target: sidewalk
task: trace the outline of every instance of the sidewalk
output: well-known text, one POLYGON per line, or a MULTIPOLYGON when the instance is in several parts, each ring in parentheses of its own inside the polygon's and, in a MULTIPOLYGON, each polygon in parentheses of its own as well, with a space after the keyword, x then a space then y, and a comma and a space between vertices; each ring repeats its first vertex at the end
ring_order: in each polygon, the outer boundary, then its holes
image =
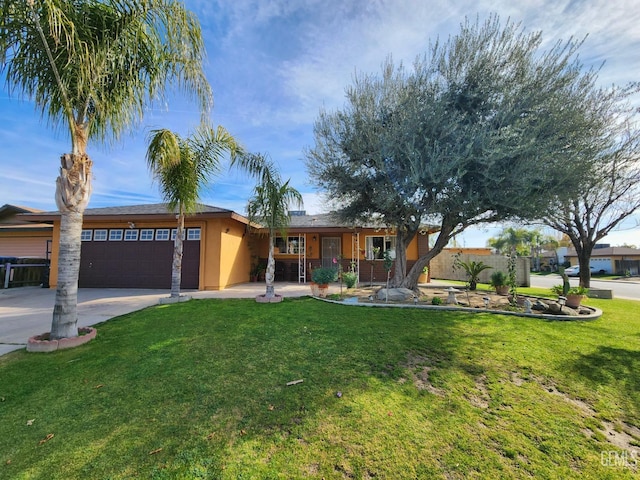
MULTIPOLYGON (((27 338, 50 330, 56 290, 37 287, 21 287, 0 290, 0 355, 26 347, 27 338)), ((160 298, 169 296, 169 290, 131 289, 78 289, 78 327, 91 326, 119 316, 157 304, 160 298)), ((209 298, 252 298, 265 292, 265 284, 261 282, 242 284, 219 291, 198 291, 188 290, 181 293, 196 299, 209 298)), ((299 297, 311 294, 309 284, 288 283, 275 283, 275 292, 285 297, 299 297)))

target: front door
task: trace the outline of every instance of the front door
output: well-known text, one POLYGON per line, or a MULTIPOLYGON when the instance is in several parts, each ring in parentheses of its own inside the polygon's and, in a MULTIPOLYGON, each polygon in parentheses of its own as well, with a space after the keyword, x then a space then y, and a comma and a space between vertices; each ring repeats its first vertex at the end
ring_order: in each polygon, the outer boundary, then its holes
POLYGON ((337 263, 334 263, 334 259, 338 262, 338 258, 341 253, 341 237, 322 237, 322 267, 330 267, 337 268, 337 263))

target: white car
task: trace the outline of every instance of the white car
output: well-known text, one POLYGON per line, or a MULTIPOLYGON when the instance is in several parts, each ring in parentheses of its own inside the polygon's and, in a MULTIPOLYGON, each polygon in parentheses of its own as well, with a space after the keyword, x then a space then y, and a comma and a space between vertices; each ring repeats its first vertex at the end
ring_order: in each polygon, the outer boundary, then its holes
MULTIPOLYGON (((579 265, 575 265, 565 269, 565 272, 567 276, 579 276, 580 272, 580 268, 579 265)), ((590 270, 592 274, 595 272, 595 268, 592 266, 590 266, 590 270)))

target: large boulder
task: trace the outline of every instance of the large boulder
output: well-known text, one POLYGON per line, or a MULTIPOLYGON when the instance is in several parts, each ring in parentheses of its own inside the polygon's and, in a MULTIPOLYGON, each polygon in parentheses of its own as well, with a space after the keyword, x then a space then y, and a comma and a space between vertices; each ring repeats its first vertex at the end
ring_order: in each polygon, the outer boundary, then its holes
POLYGON ((405 301, 413 298, 415 293, 411 290, 406 288, 391 288, 387 290, 386 288, 383 288, 378 291, 377 296, 378 300, 384 301, 388 299, 390 301, 405 301))

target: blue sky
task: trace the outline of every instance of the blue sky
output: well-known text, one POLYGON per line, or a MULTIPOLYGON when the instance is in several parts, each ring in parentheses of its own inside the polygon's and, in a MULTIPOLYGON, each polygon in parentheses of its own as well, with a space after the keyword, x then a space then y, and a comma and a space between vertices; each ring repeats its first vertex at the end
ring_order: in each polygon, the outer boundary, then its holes
MULTIPOLYGON (((313 144, 312 127, 321 107, 332 110, 343 106, 345 88, 351 84, 355 72, 378 73, 387 55, 410 64, 417 55, 425 52, 430 41, 457 33, 465 17, 482 19, 494 12, 504 21, 508 18, 529 30, 541 30, 546 44, 588 35, 580 51, 580 58, 587 68, 605 63, 599 75, 602 85, 623 84, 637 80, 640 69, 640 10, 636 0, 262 0, 186 0, 185 5, 200 17, 208 53, 206 72, 214 92, 213 125, 223 125, 250 151, 268 153, 279 165, 282 172, 303 195, 308 213, 326 212, 326 203, 308 182, 303 152, 313 144)), ((59 155, 71 149, 67 133, 53 131, 28 100, 8 96, 3 77, 0 84, 0 205, 8 203, 55 211, 54 195, 59 155)), ((186 136, 199 122, 196 104, 178 96, 165 105, 156 105, 148 111, 141 125, 114 145, 89 144, 89 153, 94 162, 93 193, 89 207, 150 203, 162 201, 145 165, 146 137, 151 128, 168 128, 186 136)), ((253 185, 242 173, 225 169, 204 194, 202 202, 243 213, 253 185)), ((640 244, 640 228, 629 229, 640 222, 638 214, 622 230, 604 240, 613 244, 629 243, 640 244)), ((457 240, 463 246, 484 246, 488 236, 495 235, 499 228, 471 231, 457 240)))

